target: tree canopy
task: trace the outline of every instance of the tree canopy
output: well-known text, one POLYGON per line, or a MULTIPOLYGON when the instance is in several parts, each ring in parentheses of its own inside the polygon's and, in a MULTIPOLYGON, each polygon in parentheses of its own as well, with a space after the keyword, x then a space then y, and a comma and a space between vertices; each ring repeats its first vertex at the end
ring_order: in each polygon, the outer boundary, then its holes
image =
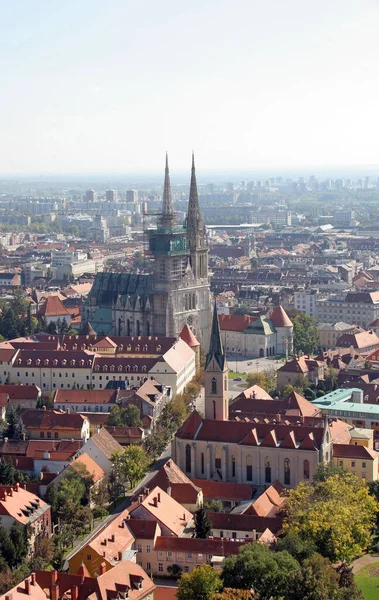
POLYGON ((196 537, 204 539, 208 538, 212 529, 212 524, 209 518, 203 505, 201 505, 195 513, 194 518, 196 537))
POLYGON ((111 410, 109 416, 107 420, 107 424, 112 426, 141 427, 140 410, 136 405, 129 404, 124 407, 114 406, 111 410))
POLYGON ((145 450, 140 446, 134 445, 130 445, 120 452, 116 452, 112 457, 113 469, 112 469, 115 479, 121 485, 126 488, 128 483, 132 489, 138 481, 142 479, 146 472, 149 462, 145 450))
POLYGON ((299 313, 292 319, 293 325, 294 347, 295 352, 302 352, 308 354, 313 354, 320 348, 320 339, 316 320, 312 317, 304 313, 299 313))
POLYGON ((183 573, 178 582, 178 588, 176 593, 178 600, 210 600, 215 593, 221 590, 222 586, 221 580, 219 574, 210 565, 204 564, 197 567, 189 574, 183 573))
POLYGON ((340 560, 349 562, 355 557, 361 554, 370 542, 371 531, 375 522, 377 503, 369 493, 367 484, 350 472, 343 472, 334 474, 324 479, 310 483, 301 482, 295 490, 291 490, 286 506, 286 515, 284 525, 284 531, 297 533, 302 539, 312 541, 316 546, 319 553, 328 558, 333 562, 340 560))

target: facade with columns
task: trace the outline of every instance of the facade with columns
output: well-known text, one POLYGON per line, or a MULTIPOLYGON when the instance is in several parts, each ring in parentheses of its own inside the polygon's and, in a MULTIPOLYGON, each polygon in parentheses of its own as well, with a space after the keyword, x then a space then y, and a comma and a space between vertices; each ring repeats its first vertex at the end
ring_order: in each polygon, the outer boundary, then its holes
POLYGON ((228 401, 228 369, 222 344, 217 314, 215 308, 212 326, 209 351, 206 358, 205 379, 205 418, 195 411, 191 414, 177 433, 172 444, 172 458, 187 475, 194 478, 250 484, 260 486, 269 484, 276 480, 288 488, 296 487, 301 481, 311 480, 319 462, 329 462, 332 457, 332 440, 327 421, 321 418, 314 418, 309 425, 285 422, 271 423, 266 419, 262 422, 229 420, 228 401))
POLYGON ((200 212, 195 171, 194 158, 192 164, 189 200, 187 217, 183 225, 177 225, 172 200, 167 156, 166 163, 162 210, 156 228, 147 231, 150 255, 153 259, 152 273, 98 273, 82 311, 82 327, 89 323, 98 334, 135 336, 146 335, 178 337, 184 325, 188 325, 199 340, 207 345, 209 340, 211 315, 208 264, 208 243, 205 225, 200 212))

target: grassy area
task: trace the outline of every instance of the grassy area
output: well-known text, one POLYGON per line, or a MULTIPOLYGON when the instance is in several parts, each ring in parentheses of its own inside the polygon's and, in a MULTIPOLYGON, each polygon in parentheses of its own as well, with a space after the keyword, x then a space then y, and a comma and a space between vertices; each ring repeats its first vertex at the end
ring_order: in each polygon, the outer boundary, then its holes
POLYGON ((230 379, 233 379, 237 377, 241 377, 242 379, 246 380, 247 376, 247 374, 246 373, 231 371, 229 371, 229 375, 228 375, 230 379))
POLYGON ((377 600, 379 597, 379 562, 376 562, 363 568, 356 574, 355 579, 358 587, 363 594, 365 600, 377 600))

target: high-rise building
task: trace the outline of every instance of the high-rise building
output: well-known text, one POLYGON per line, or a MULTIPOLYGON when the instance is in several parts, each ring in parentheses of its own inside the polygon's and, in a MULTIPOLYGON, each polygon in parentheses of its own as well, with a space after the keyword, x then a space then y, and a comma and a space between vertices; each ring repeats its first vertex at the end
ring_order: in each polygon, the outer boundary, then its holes
POLYGON ((84 199, 87 202, 95 202, 96 200, 96 194, 94 190, 87 190, 85 194, 84 199))
POLYGON ((117 194, 116 190, 112 190, 112 189, 106 191, 106 201, 112 203, 117 202, 117 194))
POLYGON ((130 189, 126 191, 126 199, 127 203, 137 203, 138 201, 138 191, 133 189, 130 189))

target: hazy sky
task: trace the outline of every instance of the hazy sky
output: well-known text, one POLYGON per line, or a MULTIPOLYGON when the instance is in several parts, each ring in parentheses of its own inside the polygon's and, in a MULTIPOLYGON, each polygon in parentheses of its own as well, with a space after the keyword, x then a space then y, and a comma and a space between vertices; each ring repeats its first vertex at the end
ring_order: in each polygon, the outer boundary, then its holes
POLYGON ((165 150, 169 151, 171 169, 189 168, 191 151, 194 147, 199 168, 250 168, 295 165, 375 164, 379 162, 379 41, 379 0, 175 0, 0 0, 0 173, 135 172, 163 168, 165 150))

